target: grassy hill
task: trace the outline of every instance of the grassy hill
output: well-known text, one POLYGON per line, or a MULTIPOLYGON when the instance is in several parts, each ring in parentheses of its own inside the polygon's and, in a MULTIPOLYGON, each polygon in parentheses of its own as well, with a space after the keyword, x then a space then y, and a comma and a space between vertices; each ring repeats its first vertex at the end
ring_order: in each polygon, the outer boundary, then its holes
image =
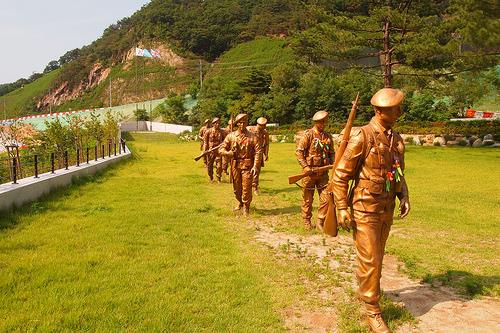
POLYGON ((2 100, 0 104, 0 117, 4 118, 5 115, 6 118, 17 117, 31 114, 35 112, 36 108, 36 103, 39 97, 50 89, 51 85, 61 71, 59 70, 55 70, 28 84, 23 87, 9 93, 1 97, 2 100))
POLYGON ((267 37, 261 37, 252 41, 241 43, 223 54, 210 68, 207 74, 209 80, 215 79, 226 80, 237 80, 253 69, 259 69, 265 71, 269 71, 279 65, 292 61, 296 58, 292 49, 286 39, 279 39, 267 37))

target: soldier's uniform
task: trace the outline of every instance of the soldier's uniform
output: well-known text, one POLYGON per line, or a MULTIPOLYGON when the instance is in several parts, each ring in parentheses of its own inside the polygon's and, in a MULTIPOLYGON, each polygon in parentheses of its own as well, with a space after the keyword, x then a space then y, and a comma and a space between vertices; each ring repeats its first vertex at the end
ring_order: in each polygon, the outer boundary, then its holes
MULTIPOLYGON (((384 252, 386 243, 393 220, 396 196, 408 200, 408 191, 403 174, 404 168, 404 142, 400 135, 389 128, 387 129, 374 117, 369 124, 359 128, 353 129, 346 149, 334 173, 333 180, 333 194, 337 210, 347 209, 352 200, 351 216, 353 221, 352 225, 357 257, 357 268, 356 273, 359 285, 358 296, 365 303, 370 326, 374 332, 390 332, 380 316, 381 311, 378 303, 380 298, 380 282, 384 252), (348 193, 348 180, 354 180, 354 186, 349 199, 348 193)), ((385 88, 375 94, 371 101, 374 106, 387 107, 391 106, 379 102, 379 94, 386 94, 396 90, 385 88)), ((398 89, 399 94, 393 96, 392 106, 399 105, 404 97, 398 89)))
POLYGON ((238 124, 239 129, 227 135, 219 151, 222 155, 233 154, 231 162, 232 166, 233 187, 235 196, 238 203, 236 210, 243 208, 244 215, 248 214, 251 201, 252 201, 252 183, 253 177, 252 170, 258 170, 261 164, 262 150, 260 143, 256 135, 250 132, 246 127, 248 115, 244 114, 240 114, 235 119, 235 124, 238 124))
MULTIPOLYGON (((205 133, 204 140, 204 151, 208 150, 217 146, 221 144, 226 136, 226 131, 216 125, 221 123, 219 118, 214 118, 212 121, 212 127, 208 129, 205 133)), ((213 181, 213 173, 214 165, 215 163, 217 181, 220 182, 222 174, 222 157, 218 150, 216 150, 207 154, 207 167, 208 175, 211 181, 213 181)))
MULTIPOLYGON (((267 119, 263 117, 257 118, 257 126, 252 126, 246 127, 257 136, 260 141, 262 149, 261 165, 260 168, 265 166, 265 161, 267 161, 269 156, 269 135, 266 129, 267 119)), ((260 172, 261 169, 259 171, 254 177, 252 185, 253 190, 255 194, 258 194, 258 191, 260 172)))
MULTIPOLYGON (((307 167, 312 168, 333 164, 333 160, 334 152, 332 136, 324 131, 319 131, 316 126, 305 131, 297 146, 296 153, 297 160, 303 169, 307 167)), ((307 228, 311 228, 312 207, 315 189, 320 194, 328 183, 328 172, 325 171, 320 174, 315 174, 304 177, 302 182, 303 190, 301 211, 304 224, 307 228)), ((318 111, 313 118, 314 122, 326 121, 328 114, 326 111, 318 111)))
MULTIPOLYGON (((198 134, 198 138, 200 141, 200 150, 203 151, 204 145, 204 139, 206 131, 210 128, 210 123, 209 119, 205 119, 204 124, 200 129, 198 134)), ((203 156, 203 159, 205 167, 207 166, 207 155, 203 156)))

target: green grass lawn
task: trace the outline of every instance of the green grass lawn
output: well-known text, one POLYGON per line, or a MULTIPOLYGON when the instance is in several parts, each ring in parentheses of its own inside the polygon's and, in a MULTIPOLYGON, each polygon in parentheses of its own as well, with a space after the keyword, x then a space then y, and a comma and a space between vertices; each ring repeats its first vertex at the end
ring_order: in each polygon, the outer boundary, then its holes
MULTIPOLYGON (((406 160, 407 167, 406 174, 409 185, 412 210, 408 218, 404 220, 396 218, 386 251, 396 254, 406 265, 405 271, 411 276, 430 282, 437 280, 456 287, 459 292, 469 296, 482 295, 498 295, 500 291, 500 263, 498 255, 500 191, 500 174, 496 172, 500 159, 500 151, 495 149, 451 148, 408 146, 406 160)), ((262 195, 254 199, 254 214, 259 218, 272 218, 275 229, 304 235, 310 233, 303 228, 300 213, 301 193, 300 188, 287 184, 287 176, 298 173, 300 169, 294 157, 295 144, 272 144, 270 161, 264 169, 261 179, 262 195)), ((228 196, 219 196, 219 200, 226 201, 228 196)), ((231 191, 228 186, 226 193, 231 191)), ((315 205, 318 201, 316 196, 315 205)))
POLYGON ((203 331, 218 332, 236 331, 243 332, 284 331, 278 309, 304 294, 296 278, 298 274, 274 261, 262 248, 248 242, 249 234, 239 226, 240 221, 226 221, 231 207, 220 205, 215 198, 223 194, 228 199, 232 196, 210 185, 191 158, 198 150, 198 144, 173 144, 171 136, 138 135, 139 141, 129 141, 137 154, 135 159, 113 168, 105 173, 58 192, 13 214, 2 214, 0 221, 0 331, 22 330, 77 330, 108 331, 125 330, 187 332, 203 331))
MULTIPOLYGON (((201 163, 191 160, 199 151, 199 143, 177 143, 175 136, 156 134, 134 134, 127 139, 134 151, 135 158, 116 166, 101 174, 54 193, 40 201, 12 213, 3 213, 0 218, 0 331, 22 330, 79 330, 106 331, 126 330, 186 332, 201 331, 218 332, 235 331, 240 332, 285 331, 281 311, 306 298, 308 286, 302 282, 311 271, 305 263, 280 261, 252 239, 254 231, 246 226, 252 222, 235 217, 231 211, 235 203, 230 183, 209 184, 201 163)), ((432 281, 438 279, 451 284, 471 294, 498 294, 498 237, 499 177, 496 173, 500 152, 492 149, 461 149, 409 147, 407 155, 407 174, 412 204, 412 215, 404 221, 396 221, 387 248, 404 260, 411 275, 432 281)), ((292 144, 271 144, 270 160, 261 176, 262 194, 253 201, 253 218, 271 221, 276 230, 308 235, 300 223, 300 189, 287 183, 287 176, 299 172, 292 144)))
MULTIPOLYGON (((407 219, 403 220, 396 219, 388 243, 387 251, 397 255, 406 263, 406 270, 411 276, 424 279, 430 282, 438 280, 454 286, 466 295, 499 294, 500 275, 499 246, 500 227, 498 223, 500 214, 500 173, 497 172, 500 161, 500 151, 494 149, 420 147, 408 146, 406 160, 407 169, 406 174, 409 185, 412 210, 407 219)), ((262 179, 263 193, 273 197, 271 201, 266 197, 257 199, 257 212, 263 215, 276 214, 283 216, 275 223, 278 228, 286 231, 305 234, 299 214, 300 206, 300 189, 286 184, 286 176, 298 173, 300 169, 294 157, 295 144, 273 144, 270 149, 270 162, 264 170, 262 179)))

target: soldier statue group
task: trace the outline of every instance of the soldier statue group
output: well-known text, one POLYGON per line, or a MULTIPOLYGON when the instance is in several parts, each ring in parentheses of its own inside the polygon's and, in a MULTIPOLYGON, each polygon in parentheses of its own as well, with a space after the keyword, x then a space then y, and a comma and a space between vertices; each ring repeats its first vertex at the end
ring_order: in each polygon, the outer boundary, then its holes
MULTIPOLYGON (((338 151, 334 152, 334 141, 331 135, 325 132, 328 115, 327 111, 318 111, 313 117, 314 126, 304 132, 296 147, 296 158, 302 169, 302 196, 301 215, 306 229, 314 228, 311 222, 314 191, 318 192, 320 199, 317 227, 334 236, 339 226, 348 231, 352 228, 357 257, 358 298, 365 304, 367 323, 373 332, 391 332, 382 318, 379 304, 380 294, 380 282, 385 246, 393 220, 396 196, 399 200, 399 214, 402 219, 408 214, 410 209, 408 189, 404 175, 404 143, 400 135, 391 128, 402 114, 401 107, 404 95, 399 89, 384 88, 375 93, 371 100, 375 115, 367 125, 351 129, 354 116, 350 117, 342 140, 337 143, 338 151), (332 170, 332 180, 327 174, 332 170)), ((234 119, 235 131, 231 122, 227 129, 220 129, 220 118, 213 119, 211 129, 207 120, 201 130, 203 155, 210 180, 213 180, 213 168, 215 162, 217 182, 221 180, 222 172, 230 165, 234 193, 238 204, 234 210, 243 210, 244 216, 248 215, 253 193, 258 194, 260 170, 268 159, 269 137, 266 129, 267 119, 259 118, 256 126, 248 127, 248 115, 240 114, 234 119)), ((351 113, 355 112, 357 102, 356 98, 351 113)))

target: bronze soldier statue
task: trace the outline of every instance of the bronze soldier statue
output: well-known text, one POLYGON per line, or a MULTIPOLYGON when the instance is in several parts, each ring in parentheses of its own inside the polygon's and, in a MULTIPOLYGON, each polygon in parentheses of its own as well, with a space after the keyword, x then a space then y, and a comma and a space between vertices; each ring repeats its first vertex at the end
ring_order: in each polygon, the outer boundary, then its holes
MULTIPOLYGON (((220 145, 223 141, 226 135, 226 131, 220 128, 220 119, 215 117, 212 121, 212 127, 208 129, 205 133, 204 140, 204 151, 214 148, 220 145)), ((213 169, 215 163, 217 182, 219 183, 221 182, 222 170, 222 157, 217 149, 207 154, 207 168, 208 174, 210 181, 213 181, 213 169)))
POLYGON ((312 229, 311 219, 312 215, 312 207, 315 189, 320 194, 328 183, 328 170, 317 172, 312 172, 313 167, 314 168, 330 165, 333 163, 333 157, 334 153, 333 142, 331 135, 325 132, 324 129, 328 119, 328 112, 324 111, 317 111, 313 117, 314 127, 305 131, 297 146, 296 153, 296 157, 304 172, 312 174, 303 178, 302 187, 303 185, 303 197, 301 210, 304 224, 307 229, 312 229))
POLYGON ((249 209, 252 198, 252 185, 253 177, 257 174, 261 164, 262 150, 260 143, 256 135, 252 133, 246 128, 248 123, 248 118, 247 114, 240 114, 235 118, 234 122, 238 127, 238 129, 227 135, 219 150, 222 155, 232 158, 232 172, 234 193, 238 203, 235 211, 243 209, 243 215, 246 216, 249 214, 249 209))
POLYGON ((249 126, 248 129, 256 135, 260 141, 262 149, 261 165, 259 169, 259 172, 255 175, 252 183, 252 187, 255 195, 259 195, 259 180, 260 172, 261 168, 265 166, 265 161, 268 161, 269 157, 269 135, 266 129, 267 123, 267 119, 264 117, 258 117, 256 126, 249 126))
MULTIPOLYGON (((210 123, 209 119, 205 119, 204 124, 200 129, 198 134, 198 138, 201 142, 200 143, 200 150, 203 151, 204 145, 204 139, 206 131, 210 128, 210 123)), ((207 158, 205 155, 203 158, 205 167, 207 166, 207 158)))
MULTIPOLYGON (((227 156, 222 156, 222 166, 223 172, 227 175, 229 175, 228 169, 230 162, 230 158, 227 156)), ((227 127, 224 129, 226 133, 226 137, 231 132, 233 128, 232 125, 232 119, 229 119, 227 127)))
POLYGON ((368 324, 373 332, 391 332, 382 318, 379 304, 380 294, 380 280, 385 247, 392 223, 396 197, 400 199, 399 211, 401 218, 406 217, 410 210, 408 190, 404 176, 404 142, 400 135, 391 129, 402 113, 400 105, 405 95, 398 89, 385 88, 378 91, 371 99, 375 114, 369 124, 353 130, 346 149, 333 175, 333 194, 338 213, 338 224, 348 230, 352 227, 357 256, 357 268, 356 273, 359 285, 358 296, 365 304, 368 324), (352 193, 348 194, 349 180, 354 180, 352 193))

